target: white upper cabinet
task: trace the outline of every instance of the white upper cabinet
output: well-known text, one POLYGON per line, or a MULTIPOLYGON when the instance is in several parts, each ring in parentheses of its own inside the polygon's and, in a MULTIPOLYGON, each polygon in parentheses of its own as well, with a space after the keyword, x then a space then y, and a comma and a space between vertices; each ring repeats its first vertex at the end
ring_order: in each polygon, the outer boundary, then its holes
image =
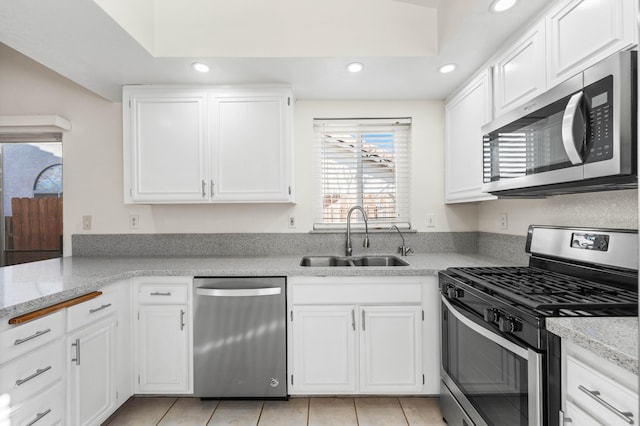
POLYGON ((553 86, 614 53, 636 43, 637 9, 637 0, 574 0, 562 2, 547 14, 547 32, 548 80, 549 86, 553 86))
POLYGON ((464 87, 452 98, 445 103, 445 203, 454 203, 486 200, 496 198, 480 191, 483 181, 483 139, 480 127, 491 119, 492 103, 490 77, 489 71, 485 70, 464 87))
POLYGON ((544 22, 540 22, 498 57, 494 65, 494 97, 495 116, 499 116, 510 109, 531 99, 544 91, 546 87, 545 48, 545 27, 544 22))
MULTIPOLYGON (((205 165, 206 155, 206 132, 207 116, 206 93, 202 91, 150 90, 134 89, 125 101, 124 128, 124 144, 125 202, 157 203, 168 202, 205 202, 203 186, 207 177, 205 165)), ((129 90, 125 89, 125 97, 129 90)))
POLYGON ((245 91, 234 91, 226 93, 218 93, 211 95, 211 135, 212 145, 211 162, 214 172, 211 183, 211 197, 220 201, 290 201, 292 193, 291 122, 291 93, 272 93, 245 91))
POLYGON ((293 139, 292 134, 293 102, 291 89, 275 87, 228 88, 204 87, 193 89, 145 86, 130 86, 123 89, 124 165, 124 190, 126 203, 199 203, 222 202, 293 202, 293 139))

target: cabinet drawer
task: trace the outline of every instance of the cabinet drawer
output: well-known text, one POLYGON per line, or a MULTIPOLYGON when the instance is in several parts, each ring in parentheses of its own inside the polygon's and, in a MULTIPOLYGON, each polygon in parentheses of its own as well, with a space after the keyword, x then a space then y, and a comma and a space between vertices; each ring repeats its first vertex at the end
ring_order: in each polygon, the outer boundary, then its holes
POLYGON ((117 308, 117 294, 107 293, 102 294, 102 295, 90 300, 68 308, 67 313, 67 331, 71 331, 88 324, 94 321, 105 317, 115 312, 117 308))
POLYGON ((5 365, 0 368, 0 395, 6 393, 10 394, 12 403, 18 403, 33 395, 62 378, 62 340, 57 341, 35 350, 5 365))
POLYGON ((384 285, 358 284, 343 284, 324 283, 320 284, 292 285, 292 303, 299 304, 372 304, 381 303, 388 304, 421 303, 422 299, 422 286, 419 284, 392 284, 384 285))
POLYGON ((15 327, 4 332, 0 333, 0 364, 26 353, 48 342, 61 338, 64 332, 64 311, 59 311, 54 313, 15 327))
POLYGON ((11 415, 10 421, 11 426, 48 426, 61 424, 62 420, 64 403, 63 398, 64 395, 62 383, 59 383, 41 394, 18 406, 15 411, 11 415))
POLYGON ((597 370, 571 356, 567 356, 567 400, 572 401, 580 408, 605 424, 612 426, 623 425, 628 425, 621 416, 615 414, 614 410, 623 413, 631 413, 633 419, 638 419, 638 395, 619 383, 614 381, 597 370))
POLYGON ((567 401, 566 405, 566 409, 564 412, 564 424, 570 425, 581 426, 602 426, 602 424, 596 420, 591 416, 578 407, 571 403, 572 402, 567 401))
POLYGON ((162 304, 187 304, 187 286, 184 284, 155 284, 145 285, 143 284, 138 286, 138 302, 141 304, 151 304, 155 305, 162 304))

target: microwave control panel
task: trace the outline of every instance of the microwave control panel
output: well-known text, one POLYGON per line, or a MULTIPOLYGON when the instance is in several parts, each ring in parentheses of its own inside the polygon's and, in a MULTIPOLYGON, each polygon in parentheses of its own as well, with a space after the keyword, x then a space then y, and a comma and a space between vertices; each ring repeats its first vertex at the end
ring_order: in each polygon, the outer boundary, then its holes
POLYGON ((601 80, 588 86, 584 89, 586 114, 586 142, 585 163, 590 163, 607 160, 613 158, 613 76, 609 76, 601 80))

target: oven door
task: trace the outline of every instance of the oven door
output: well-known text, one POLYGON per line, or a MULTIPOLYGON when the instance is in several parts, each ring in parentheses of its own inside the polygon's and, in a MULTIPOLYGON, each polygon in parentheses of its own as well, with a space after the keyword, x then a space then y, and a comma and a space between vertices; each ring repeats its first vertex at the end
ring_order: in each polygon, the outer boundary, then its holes
MULTIPOLYGON (((542 405, 542 355, 528 348, 518 345, 493 331, 481 318, 477 318, 474 314, 453 306, 444 296, 442 302, 442 380, 447 389, 443 389, 443 399, 450 400, 452 395, 465 415, 477 426, 483 425, 504 426, 539 426, 543 424, 542 405)), ((459 413, 451 413, 451 417, 460 417, 459 413)), ((443 409, 443 416, 447 417, 447 409, 443 409)))

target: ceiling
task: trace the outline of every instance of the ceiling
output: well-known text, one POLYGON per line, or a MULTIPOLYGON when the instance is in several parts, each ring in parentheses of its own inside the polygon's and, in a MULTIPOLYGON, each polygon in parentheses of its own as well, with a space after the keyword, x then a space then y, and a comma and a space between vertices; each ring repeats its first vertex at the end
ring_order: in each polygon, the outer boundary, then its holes
POLYGON ((445 98, 509 39, 555 0, 520 0, 512 10, 501 14, 489 12, 490 0, 191 0, 187 3, 173 0, 17 0, 0 2, 0 41, 82 86, 111 101, 120 101, 122 84, 291 84, 298 99, 313 100, 416 100, 445 98), (346 73, 345 66, 353 61, 363 62, 365 69, 357 74, 346 73), (204 62, 212 68, 208 74, 196 73, 190 66, 194 61, 204 62), (436 70, 445 63, 455 63, 459 66, 453 73, 442 75, 436 70))

